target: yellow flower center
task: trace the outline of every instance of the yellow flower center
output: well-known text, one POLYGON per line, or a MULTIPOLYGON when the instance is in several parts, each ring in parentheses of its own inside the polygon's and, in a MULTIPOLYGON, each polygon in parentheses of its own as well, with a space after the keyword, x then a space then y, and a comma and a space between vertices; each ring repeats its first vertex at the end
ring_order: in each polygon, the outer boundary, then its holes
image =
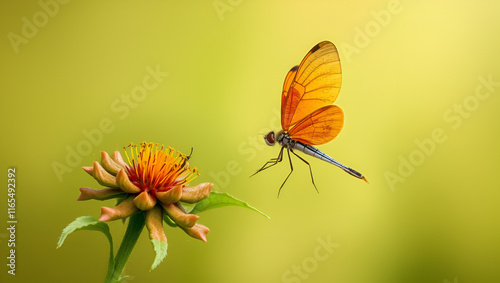
POLYGON ((140 146, 130 143, 124 150, 130 167, 127 169, 130 180, 136 185, 143 190, 148 191, 154 194, 159 191, 166 191, 174 187, 188 183, 198 176, 199 174, 196 168, 190 169, 188 161, 189 157, 177 151, 170 147, 164 148, 164 146, 159 144, 142 142, 140 146), (127 153, 127 147, 131 153, 127 153))

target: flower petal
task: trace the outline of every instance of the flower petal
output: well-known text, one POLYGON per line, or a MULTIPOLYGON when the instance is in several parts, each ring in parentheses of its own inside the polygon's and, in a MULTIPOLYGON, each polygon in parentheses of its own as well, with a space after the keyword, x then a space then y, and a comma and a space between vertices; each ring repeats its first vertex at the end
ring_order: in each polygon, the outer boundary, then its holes
POLYGON ((184 202, 191 203, 196 203, 208 197, 213 186, 213 184, 211 183, 202 183, 198 185, 193 187, 184 187, 182 190, 182 196, 180 200, 184 202))
POLYGON ((123 159, 119 151, 114 151, 113 154, 112 159, 123 168, 127 168, 128 166, 124 160, 123 159))
POLYGON ((177 205, 173 204, 163 204, 164 207, 167 213, 172 220, 179 226, 189 228, 194 226, 199 217, 198 215, 191 214, 187 214, 180 209, 177 205))
POLYGON ((110 221, 118 219, 126 218, 132 215, 139 210, 135 205, 133 201, 134 197, 135 196, 130 196, 125 199, 118 205, 113 208, 105 207, 101 207, 101 216, 98 221, 110 221))
POLYGON ((112 198, 117 197, 121 194, 124 194, 124 192, 117 188, 112 188, 98 189, 98 190, 90 188, 85 187, 81 187, 79 190, 81 191, 81 194, 77 200, 77 201, 81 201, 93 199, 98 200, 106 200, 112 198))
POLYGON ((117 187, 116 178, 105 170, 96 160, 94 163, 93 172, 93 176, 98 182, 100 184, 104 186, 117 187))
POLYGON ((122 170, 122 167, 117 163, 113 160, 111 158, 107 152, 103 151, 101 151, 101 165, 110 173, 114 175, 116 175, 121 168, 122 170))
POLYGON ((146 214, 146 225, 149 231, 149 235, 150 239, 155 239, 159 241, 167 242, 167 239, 162 225, 163 219, 163 208, 158 205, 153 208, 147 211, 146 214))
POLYGON ((89 175, 93 176, 93 167, 91 166, 85 166, 81 168, 89 174, 89 175))
POLYGON ((156 203, 156 199, 149 193, 145 191, 144 191, 135 197, 133 201, 136 207, 144 211, 152 209, 155 205, 156 203))
POLYGON ((189 228, 183 227, 181 226, 182 229, 190 236, 197 239, 207 242, 206 234, 211 230, 209 228, 201 224, 196 223, 193 227, 189 228))
POLYGON ((116 176, 116 182, 119 188, 123 191, 129 193, 137 193, 141 192, 141 189, 132 183, 129 178, 124 169, 120 169, 116 176))
POLYGON ((163 203, 166 204, 174 203, 178 202, 181 198, 182 192, 182 185, 180 185, 165 191, 161 191, 156 193, 157 198, 163 203))

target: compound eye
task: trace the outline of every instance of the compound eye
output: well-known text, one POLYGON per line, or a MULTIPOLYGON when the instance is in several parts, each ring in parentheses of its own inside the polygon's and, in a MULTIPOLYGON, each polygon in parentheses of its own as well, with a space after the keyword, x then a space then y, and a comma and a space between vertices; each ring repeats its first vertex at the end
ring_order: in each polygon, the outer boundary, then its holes
POLYGON ((268 146, 273 146, 275 143, 275 136, 274 132, 269 132, 264 138, 265 141, 268 146))

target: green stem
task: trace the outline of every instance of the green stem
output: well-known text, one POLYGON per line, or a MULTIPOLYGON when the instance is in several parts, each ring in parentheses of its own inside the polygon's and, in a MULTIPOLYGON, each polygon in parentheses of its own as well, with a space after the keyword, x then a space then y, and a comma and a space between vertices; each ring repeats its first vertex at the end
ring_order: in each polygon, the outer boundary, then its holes
POLYGON ((105 279, 105 283, 111 283, 120 282, 120 277, 124 268, 141 232, 145 225, 145 216, 143 212, 140 212, 130 217, 128 226, 125 234, 119 249, 115 258, 115 263, 113 271, 111 273, 108 269, 108 273, 105 279))

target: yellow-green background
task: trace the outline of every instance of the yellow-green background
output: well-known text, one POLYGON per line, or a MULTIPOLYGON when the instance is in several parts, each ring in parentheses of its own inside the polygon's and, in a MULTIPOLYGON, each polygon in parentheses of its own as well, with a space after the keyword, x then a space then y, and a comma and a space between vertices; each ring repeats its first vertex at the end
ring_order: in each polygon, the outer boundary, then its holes
MULTIPOLYGON (((106 272, 108 243, 100 233, 85 231, 73 233, 59 250, 54 249, 62 229, 80 215, 99 216, 101 205, 112 206, 113 202, 76 202, 79 186, 101 187, 79 167, 91 165, 101 150, 112 152, 131 142, 152 141, 168 145, 186 153, 194 146, 192 162, 202 174, 195 182, 216 182, 215 190, 229 193, 252 204, 271 216, 270 220, 246 209, 227 207, 202 213, 199 222, 209 226, 208 244, 188 237, 181 230, 165 227, 169 243, 168 256, 156 270, 148 272, 155 254, 144 231, 123 274, 131 275, 127 282, 284 282, 282 276, 293 267, 311 259, 321 238, 341 245, 302 280, 297 276, 295 282, 406 282, 498 282, 500 258, 499 125, 499 88, 477 106, 456 130, 442 115, 474 93, 480 76, 500 82, 500 26, 498 1, 399 1, 399 12, 363 46, 356 45, 356 33, 376 23, 374 14, 386 9, 391 1, 285 1, 217 1, 232 8, 219 16, 212 1, 74 1, 59 5, 59 12, 15 53, 7 34, 21 34, 23 16, 31 19, 41 8, 36 1, 0 2, 0 90, 2 189, 0 195, 1 282, 101 282, 106 272), (319 149, 368 176, 369 186, 326 163, 309 158, 320 194, 312 187, 307 166, 295 159, 295 170, 278 199, 276 192, 289 170, 287 162, 253 177, 247 178, 268 159, 277 155, 279 147, 265 147, 261 136, 277 117, 283 80, 290 67, 299 63, 308 50, 321 40, 330 40, 339 47, 344 79, 338 103, 345 110, 346 122, 340 137, 319 149), (17 168, 17 276, 7 275, 6 202, 7 167, 17 168), (392 191, 386 179, 387 172, 397 173, 400 155, 405 158, 418 149, 414 141, 431 138, 435 128, 441 128, 447 136, 410 176, 392 191), (94 129, 107 117, 115 126, 72 171, 64 174, 60 182, 52 167, 53 162, 65 163, 68 146, 74 149, 86 139, 81 131, 94 129), (112 103, 141 83, 147 68, 158 66, 170 75, 122 120, 111 108, 112 103), (227 166, 237 165, 227 184, 211 177, 227 173, 227 166), (340 46, 360 47, 357 53, 349 54, 340 46)), ((110 224, 116 247, 126 228, 119 220, 110 224)))

